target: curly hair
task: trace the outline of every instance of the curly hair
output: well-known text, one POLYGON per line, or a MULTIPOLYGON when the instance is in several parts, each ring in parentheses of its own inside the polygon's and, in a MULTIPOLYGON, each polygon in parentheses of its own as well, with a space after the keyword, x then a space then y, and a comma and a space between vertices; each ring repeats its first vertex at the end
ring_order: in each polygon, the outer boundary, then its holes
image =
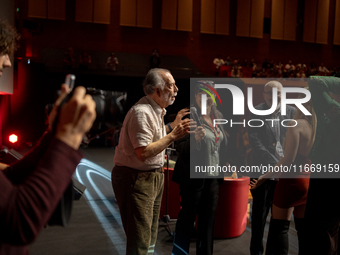
POLYGON ((0 19, 0 55, 4 55, 8 54, 12 52, 18 48, 18 44, 17 43, 20 37, 16 30, 16 29, 11 26, 5 21, 0 19))

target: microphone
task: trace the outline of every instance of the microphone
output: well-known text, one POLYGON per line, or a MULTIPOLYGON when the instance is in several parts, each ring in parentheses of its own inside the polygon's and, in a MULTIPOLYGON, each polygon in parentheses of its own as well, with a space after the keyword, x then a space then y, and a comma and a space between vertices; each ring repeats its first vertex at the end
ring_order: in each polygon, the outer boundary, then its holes
POLYGON ((190 112, 192 115, 194 120, 201 126, 202 124, 199 117, 197 113, 197 111, 196 107, 192 107, 190 108, 190 112))

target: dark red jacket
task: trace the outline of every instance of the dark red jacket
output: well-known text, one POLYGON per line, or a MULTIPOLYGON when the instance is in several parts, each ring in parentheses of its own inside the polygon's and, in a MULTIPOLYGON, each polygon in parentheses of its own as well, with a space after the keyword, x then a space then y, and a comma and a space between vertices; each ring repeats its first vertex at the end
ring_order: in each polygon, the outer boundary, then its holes
POLYGON ((27 154, 23 159, 4 171, 0 171, 0 255, 24 255, 28 254, 28 250, 27 245, 31 243, 36 237, 49 220, 66 188, 70 184, 71 177, 81 159, 80 153, 59 140, 51 137, 51 134, 46 134, 40 141, 40 143, 27 154))

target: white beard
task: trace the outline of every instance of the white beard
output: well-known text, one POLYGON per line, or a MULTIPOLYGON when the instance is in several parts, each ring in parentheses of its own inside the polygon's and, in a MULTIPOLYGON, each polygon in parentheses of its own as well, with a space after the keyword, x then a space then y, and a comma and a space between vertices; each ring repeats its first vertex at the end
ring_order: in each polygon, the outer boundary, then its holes
POLYGON ((178 94, 172 95, 170 95, 166 93, 165 93, 162 95, 165 100, 168 104, 168 105, 172 105, 174 103, 175 99, 172 99, 172 97, 177 95, 178 94))

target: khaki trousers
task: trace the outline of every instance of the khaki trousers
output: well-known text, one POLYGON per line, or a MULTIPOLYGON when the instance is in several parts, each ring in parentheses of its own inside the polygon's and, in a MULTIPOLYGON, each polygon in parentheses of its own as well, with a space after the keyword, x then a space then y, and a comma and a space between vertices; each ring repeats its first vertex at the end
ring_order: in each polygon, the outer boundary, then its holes
POLYGON ((121 166, 115 166, 112 171, 112 185, 120 211, 121 218, 127 239, 127 243, 126 254, 131 255, 140 255, 153 254, 158 232, 158 221, 164 185, 164 175, 160 172, 145 172, 121 166))

